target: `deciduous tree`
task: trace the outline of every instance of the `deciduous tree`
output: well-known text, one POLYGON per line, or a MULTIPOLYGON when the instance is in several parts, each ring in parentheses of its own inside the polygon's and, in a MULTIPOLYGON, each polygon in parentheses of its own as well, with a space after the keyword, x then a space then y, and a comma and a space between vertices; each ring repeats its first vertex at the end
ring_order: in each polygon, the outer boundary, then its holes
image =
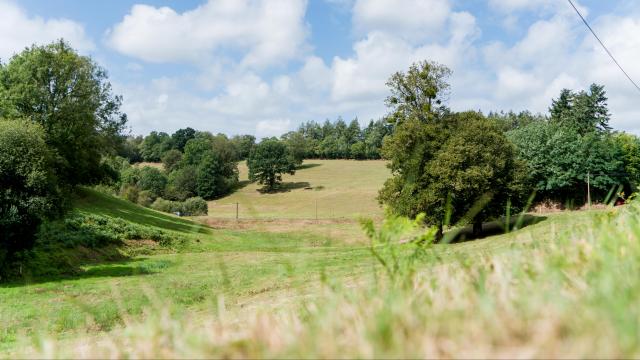
POLYGON ((448 99, 449 90, 450 86, 448 80, 451 75, 451 70, 445 66, 431 61, 423 61, 412 64, 407 72, 395 72, 386 83, 391 93, 386 99, 386 105, 392 110, 389 119, 395 122, 414 117, 424 121, 428 121, 432 115, 445 109, 444 104, 448 99))
POLYGON ((59 41, 48 45, 31 47, 12 57, 7 65, 0 68, 0 86, 6 112, 41 125, 45 134, 45 141, 54 151, 54 160, 55 172, 62 182, 73 185, 98 181, 104 176, 100 163, 102 156, 115 151, 119 142, 123 139, 120 134, 126 122, 126 116, 120 110, 122 100, 121 96, 114 95, 105 70, 99 66, 89 57, 81 56, 64 41, 59 41))
POLYGON ((45 136, 42 126, 22 120, 14 120, 10 121, 0 119, 0 271, 6 258, 18 251, 30 248, 34 243, 36 230, 43 219, 59 214, 61 201, 51 165, 51 154, 44 140, 45 136))
POLYGON ((286 145, 282 142, 277 140, 264 140, 255 147, 248 161, 249 173, 249 177, 252 181, 256 181, 265 186, 265 190, 270 191, 274 190, 281 181, 283 174, 295 174, 296 165, 288 150, 286 145))

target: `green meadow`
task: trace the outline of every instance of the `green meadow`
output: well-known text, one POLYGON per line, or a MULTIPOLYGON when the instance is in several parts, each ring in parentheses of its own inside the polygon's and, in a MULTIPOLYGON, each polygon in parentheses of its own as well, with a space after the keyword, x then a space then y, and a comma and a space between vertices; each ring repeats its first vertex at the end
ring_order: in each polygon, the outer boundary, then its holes
MULTIPOLYGON (((357 210, 342 213, 349 221, 313 221, 292 219, 288 222, 215 220, 215 211, 207 218, 185 219, 145 208, 86 188, 75 200, 75 212, 118 219, 167 234, 181 240, 167 245, 144 239, 128 240, 112 249, 110 261, 86 248, 84 256, 70 256, 68 260, 80 269, 75 274, 13 282, 0 287, 1 306, 0 311, 0 350, 9 356, 31 354, 64 356, 77 354, 79 339, 100 339, 107 342, 127 335, 127 327, 148 326, 163 314, 185 326, 195 326, 191 331, 201 331, 206 340, 207 325, 221 321, 221 312, 225 314, 224 321, 236 319, 230 329, 256 326, 255 321, 266 312, 301 315, 305 306, 321 306, 328 295, 332 301, 352 301, 366 292, 391 286, 382 265, 372 254, 369 242, 355 219, 363 214, 357 210), (59 344, 55 354, 42 353, 47 342, 59 344), (216 222, 217 228, 204 225, 209 221, 216 222)), ((436 269, 451 268, 460 272, 460 262, 477 272, 477 265, 513 256, 521 261, 548 261, 547 256, 556 256, 574 241, 596 241, 598 219, 606 215, 603 211, 567 212, 535 216, 535 223, 518 230, 462 243, 435 245, 427 250, 438 256, 416 263, 417 281, 436 269), (530 258, 524 251, 533 251, 530 258), (584 240, 579 234, 589 234, 584 240)), ((366 174, 377 174, 376 182, 382 181, 384 169, 382 162, 364 162, 352 172, 339 171, 344 161, 312 161, 322 165, 300 169, 299 178, 324 190, 295 189, 277 194, 282 214, 287 214, 287 201, 293 207, 309 194, 327 191, 339 198, 338 192, 349 188, 349 177, 360 179, 366 174), (315 173, 322 166, 335 170, 330 182, 315 173)), ((236 349, 233 341, 210 348, 193 347, 187 354, 171 345, 167 356, 236 356, 301 355, 290 344, 274 354, 275 348, 253 348, 255 339, 245 333, 244 340, 249 343, 236 349)), ((403 354, 418 355, 412 347, 402 351, 391 343, 388 352, 363 353, 356 349, 352 356, 403 354)), ((375 192, 361 193, 366 212, 378 217, 381 211, 372 205, 375 192)), ((246 187, 230 197, 239 199, 270 197, 246 187)), ((120 356, 138 355, 135 348, 119 347, 116 353, 120 356)), ((455 286, 475 286, 462 279, 455 286)), ((424 303, 429 311, 434 311, 434 304, 424 303)), ((434 325, 425 321, 423 332, 434 325)), ((304 319, 317 322, 315 314, 304 319)), ((338 356, 338 352, 316 355, 338 356)), ((519 281, 540 281, 538 277, 519 281)), ((145 354, 154 357, 161 353, 145 354)), ((459 311, 472 311, 463 307, 459 311)))

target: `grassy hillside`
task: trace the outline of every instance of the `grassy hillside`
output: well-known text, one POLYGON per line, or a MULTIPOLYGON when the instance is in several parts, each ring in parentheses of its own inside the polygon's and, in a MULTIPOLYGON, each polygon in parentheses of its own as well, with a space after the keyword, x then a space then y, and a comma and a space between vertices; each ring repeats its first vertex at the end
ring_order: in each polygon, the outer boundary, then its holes
MULTIPOLYGON (((615 356, 637 354, 634 339, 638 325, 626 318, 637 319, 635 280, 613 283, 621 271, 634 273, 635 246, 625 242, 640 236, 636 209, 624 210, 632 215, 611 215, 607 212, 565 212, 536 217, 531 225, 517 231, 458 244, 431 246, 410 269, 403 265, 401 276, 413 285, 396 287, 374 255, 354 219, 314 220, 296 219, 287 207, 316 190, 295 189, 290 192, 262 195, 249 186, 239 191, 261 203, 266 195, 281 200, 280 214, 294 219, 258 220, 207 219, 214 227, 154 211, 92 190, 84 190, 75 201, 76 213, 128 229, 137 233, 182 240, 164 243, 140 236, 106 248, 121 255, 117 258, 95 256, 105 250, 80 246, 65 250, 81 270, 71 276, 39 277, 0 285, 0 354, 48 357, 88 356, 99 357, 209 357, 349 356, 360 357, 405 356, 413 357, 585 355, 582 344, 598 344, 594 339, 604 338, 610 346, 597 354, 615 356), (570 317, 577 308, 588 317, 570 317), (44 340, 57 345, 42 347, 44 340)), ((322 167, 337 169, 350 162, 326 162, 299 172, 308 181, 349 192, 348 172, 341 181, 320 181, 320 174, 306 173, 322 167)), ((359 171, 351 173, 355 183, 365 183, 358 175, 370 170, 382 182, 383 162, 363 162, 359 171)), ((346 216, 356 216, 361 209, 354 205, 346 216)), ((408 256, 408 244, 398 249, 408 256)), ((361 198, 376 196, 373 189, 361 198)), ((372 200, 369 210, 376 214, 372 200)))
MULTIPOLYGON (((41 339, 41 335, 65 342, 81 337, 96 336, 120 327, 131 321, 139 321, 161 309, 170 309, 171 316, 181 317, 200 312, 209 313, 224 301, 224 312, 240 321, 249 321, 264 309, 296 309, 301 299, 315 298, 326 281, 352 285, 371 281, 374 269, 379 267, 366 245, 350 243, 335 236, 294 229, 268 233, 250 230, 212 230, 197 223, 154 211, 93 191, 85 191, 77 202, 77 209, 83 213, 110 217, 184 237, 189 240, 180 246, 167 248, 146 239, 128 241, 120 249, 126 258, 115 262, 86 264, 82 266, 83 272, 74 276, 52 279, 37 279, 0 286, 0 297, 4 300, 0 312, 0 351, 14 351, 25 348, 20 339, 41 339)), ((479 241, 442 247, 442 257, 454 259, 461 255, 499 252, 510 249, 514 244, 552 238, 557 229, 590 221, 590 213, 562 213, 519 231, 479 241)))
MULTIPOLYGON (((4 300, 0 312, 0 349, 12 346, 17 338, 24 334, 51 333, 64 338, 77 331, 94 333, 108 330, 121 324, 126 316, 139 316, 157 301, 171 302, 185 308, 202 309, 210 307, 219 296, 225 295, 229 306, 239 306, 257 295, 302 287, 317 282, 321 269, 343 276, 366 263, 369 256, 366 248, 348 248, 323 235, 276 234, 220 230, 214 231, 200 224, 158 212, 90 190, 85 190, 76 202, 77 212, 103 216, 170 233, 189 240, 178 247, 165 248, 147 239, 127 241, 119 250, 123 260, 104 264, 87 262, 81 273, 70 277, 34 279, 0 285, 0 297, 4 300)), ((84 247, 73 251, 92 252, 84 247)))
POLYGON ((384 161, 322 160, 306 160, 296 174, 283 176, 283 186, 279 192, 264 194, 259 192, 260 185, 248 182, 248 170, 244 162, 239 164, 241 189, 228 196, 209 203, 209 216, 217 218, 236 218, 236 203, 239 203, 239 215, 241 219, 273 218, 316 219, 316 205, 319 219, 343 218, 356 218, 360 216, 380 216, 382 211, 376 200, 377 193, 384 182, 390 175, 384 161))
POLYGON ((74 207, 77 211, 116 218, 140 225, 152 227, 162 230, 175 232, 184 235, 203 234, 208 234, 211 232, 208 228, 185 219, 143 207, 127 201, 89 189, 81 189, 78 194, 74 202, 74 207))

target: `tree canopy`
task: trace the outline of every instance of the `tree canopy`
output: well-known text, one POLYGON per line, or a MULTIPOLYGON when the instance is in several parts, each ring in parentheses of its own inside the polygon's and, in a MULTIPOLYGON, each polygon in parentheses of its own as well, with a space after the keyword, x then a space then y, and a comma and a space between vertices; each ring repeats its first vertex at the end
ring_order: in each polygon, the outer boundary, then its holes
POLYGON ((208 200, 213 199, 226 194, 231 191, 238 181, 238 173, 237 166, 234 161, 227 161, 220 155, 214 151, 209 151, 204 154, 200 163, 197 168, 197 178, 196 187, 198 196, 208 200))
POLYGON ((257 145, 252 152, 247 162, 249 170, 249 179, 265 186, 266 191, 273 191, 281 181, 283 174, 295 174, 296 162, 290 154, 286 145, 282 142, 277 140, 270 139, 264 140, 257 145))
POLYGON ((488 120, 480 113, 468 112, 448 115, 435 122, 424 122, 416 118, 411 118, 399 124, 393 136, 385 142, 383 153, 390 161, 393 177, 388 180, 380 191, 379 200, 390 207, 394 213, 411 217, 426 213, 425 222, 439 227, 460 221, 477 224, 504 213, 509 199, 516 201, 520 198, 516 184, 518 166, 514 147, 495 123, 488 120))
POLYGON ((6 66, 0 67, 0 92, 5 103, 2 107, 3 114, 24 119, 41 125, 44 131, 46 144, 52 148, 56 173, 60 180, 71 185, 96 182, 102 179, 105 174, 101 164, 101 156, 114 152, 122 139, 121 132, 126 122, 126 115, 120 111, 122 97, 114 95, 105 70, 99 66, 89 57, 81 56, 64 41, 59 41, 48 45, 31 47, 12 57, 6 66))
POLYGON ((61 201, 55 178, 51 166, 51 154, 44 140, 45 136, 41 126, 30 122, 19 120, 0 120, 0 264, 3 264, 4 259, 17 251, 31 247, 34 242, 37 229, 42 220, 58 214, 61 209, 61 201))
MULTIPOLYGON (((603 199, 615 186, 626 184, 629 188, 631 178, 626 174, 625 163, 621 153, 625 147, 613 138, 608 124, 609 118, 606 102, 606 95, 602 86, 593 84, 588 91, 574 92, 570 90, 562 90, 558 98, 553 100, 550 110, 551 118, 541 119, 507 132, 509 138, 516 146, 519 157, 527 163, 527 172, 532 183, 539 196, 569 204, 578 204, 586 202, 586 184, 588 176, 594 197, 603 199)), ((635 155, 629 154, 630 161, 635 155)), ((633 164, 628 169, 633 172, 633 164)), ((625 149, 633 150, 633 146, 625 149)))
POLYGON ((610 116, 608 110, 606 93, 603 85, 592 84, 588 91, 581 91, 577 93, 567 89, 563 89, 558 98, 553 100, 549 111, 551 115, 550 121, 564 128, 570 127, 574 128, 578 133, 583 134, 595 131, 605 132, 611 130, 609 124, 610 116))
POLYGON ((522 197, 519 193, 524 189, 520 184, 522 177, 518 172, 522 168, 516 157, 516 151, 496 121, 487 119, 480 113, 474 112, 452 113, 443 103, 448 87, 447 79, 451 71, 440 64, 425 61, 412 65, 407 72, 393 74, 388 84, 391 94, 387 101, 390 112, 389 118, 396 124, 393 134, 387 137, 382 148, 382 155, 388 160, 392 175, 380 191, 378 199, 396 214, 413 217, 425 212, 424 221, 438 227, 440 235, 444 225, 461 221, 474 224, 474 231, 478 231, 483 221, 503 214, 509 202, 516 204, 522 197))
POLYGON ((446 109, 445 103, 448 99, 450 84, 449 86, 448 80, 452 73, 450 69, 443 65, 430 61, 423 61, 412 64, 409 68, 407 72, 396 72, 389 79, 386 84, 391 94, 386 98, 385 103, 391 110, 390 119, 396 121, 414 117, 426 122, 434 114, 446 109))

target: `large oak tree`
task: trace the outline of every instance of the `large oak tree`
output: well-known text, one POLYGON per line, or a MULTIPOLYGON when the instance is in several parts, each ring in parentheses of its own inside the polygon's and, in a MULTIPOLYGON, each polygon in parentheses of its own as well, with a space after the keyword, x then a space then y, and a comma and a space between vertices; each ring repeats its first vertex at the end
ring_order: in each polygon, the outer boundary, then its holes
POLYGON ((91 58, 80 55, 63 40, 43 46, 33 46, 12 57, 8 63, 0 68, 0 98, 4 99, 0 112, 0 116, 9 117, 17 117, 39 124, 44 130, 46 143, 54 152, 56 173, 62 182, 73 185, 98 181, 105 175, 101 162, 102 155, 115 151, 117 144, 123 140, 121 132, 126 122, 126 115, 120 111, 122 98, 113 94, 106 71, 95 63, 91 58))

